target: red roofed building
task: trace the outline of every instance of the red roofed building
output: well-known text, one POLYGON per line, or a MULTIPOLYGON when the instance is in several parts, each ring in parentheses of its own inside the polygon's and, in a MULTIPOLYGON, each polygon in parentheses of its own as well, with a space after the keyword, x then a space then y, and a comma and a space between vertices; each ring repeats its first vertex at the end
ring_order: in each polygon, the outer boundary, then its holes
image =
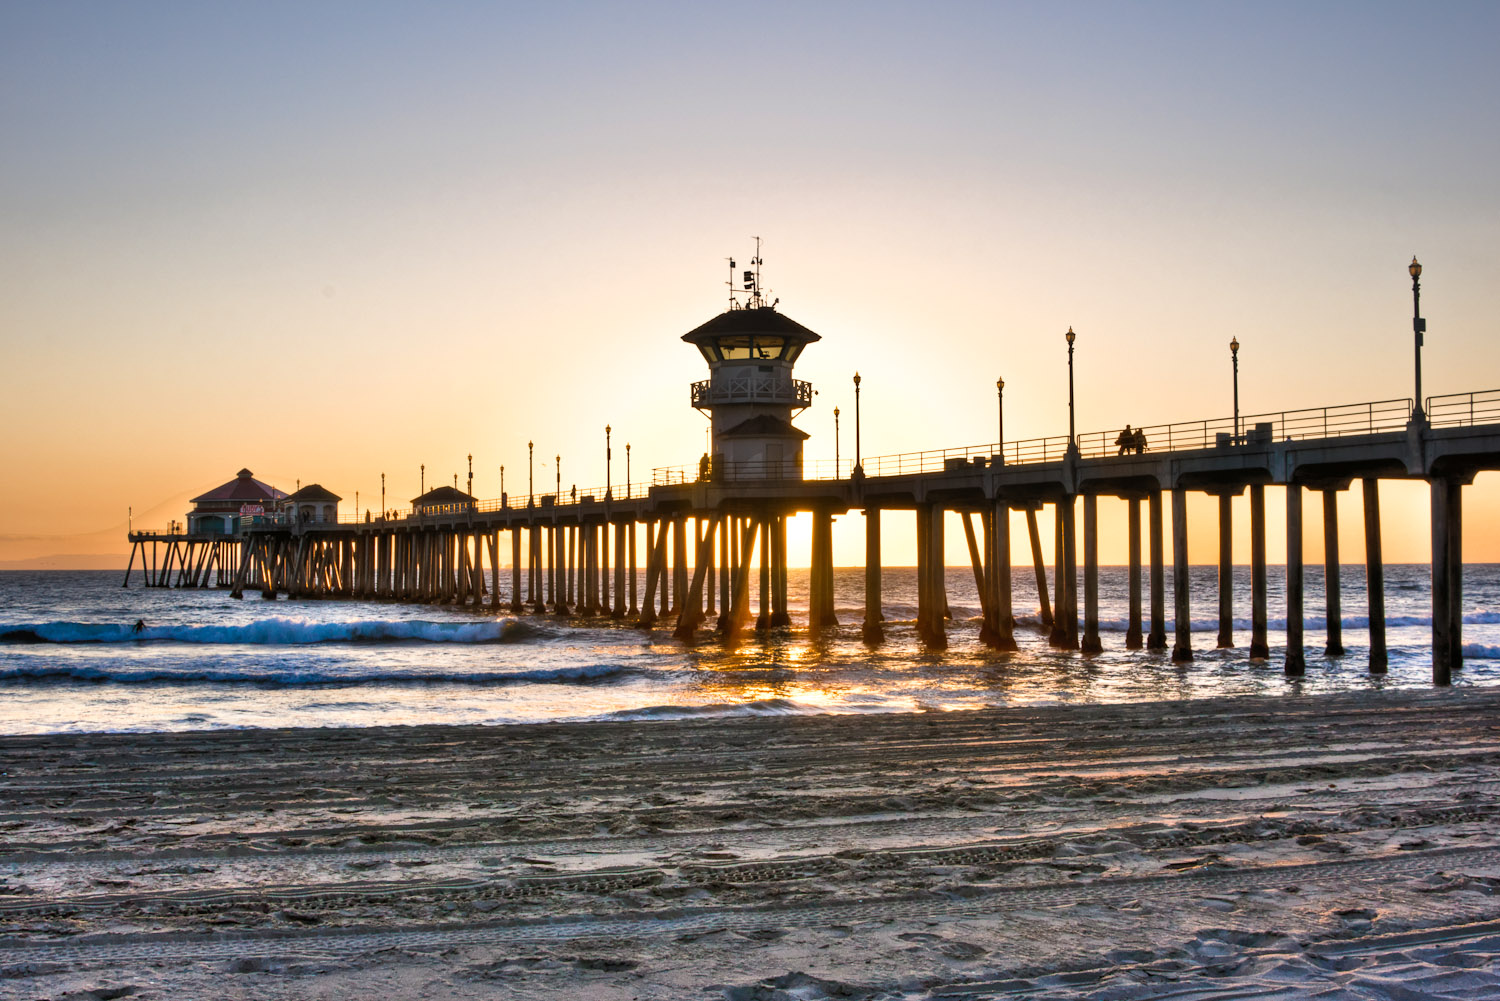
POLYGON ((241 520, 275 513, 288 494, 254 478, 250 470, 241 468, 235 479, 192 499, 193 509, 187 513, 188 529, 189 534, 235 534, 240 530, 241 520))

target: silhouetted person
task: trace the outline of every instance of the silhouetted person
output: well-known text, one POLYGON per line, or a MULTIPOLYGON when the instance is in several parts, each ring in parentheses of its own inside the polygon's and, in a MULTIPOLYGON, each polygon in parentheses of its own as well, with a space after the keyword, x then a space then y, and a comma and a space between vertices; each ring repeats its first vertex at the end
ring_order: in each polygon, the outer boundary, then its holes
POLYGON ((1136 438, 1136 432, 1134 432, 1128 423, 1117 438, 1116 443, 1118 450, 1117 455, 1124 455, 1135 446, 1136 438))
POLYGON ((1141 429, 1136 429, 1133 436, 1133 444, 1135 454, 1143 454, 1146 449, 1147 444, 1146 437, 1141 429))
POLYGON ((139 635, 143 633, 146 627, 143 619, 139 619, 132 628, 132 634, 139 635))

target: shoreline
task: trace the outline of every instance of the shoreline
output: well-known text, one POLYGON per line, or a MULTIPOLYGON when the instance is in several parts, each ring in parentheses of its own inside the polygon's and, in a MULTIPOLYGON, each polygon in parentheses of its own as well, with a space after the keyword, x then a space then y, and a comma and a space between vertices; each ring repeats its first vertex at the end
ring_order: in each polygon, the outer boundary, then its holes
POLYGON ((777 998, 1145 997, 1174 983, 1212 992, 1341 987, 1362 998, 1360 983, 1394 977, 1412 989, 1441 977, 1450 998, 1494 996, 1500 979, 1483 972, 1500 953, 1500 690, 1464 689, 907 713, 682 720, 3 736, 0 747, 0 997, 195 996, 294 998, 382 993, 399 997, 777 998))

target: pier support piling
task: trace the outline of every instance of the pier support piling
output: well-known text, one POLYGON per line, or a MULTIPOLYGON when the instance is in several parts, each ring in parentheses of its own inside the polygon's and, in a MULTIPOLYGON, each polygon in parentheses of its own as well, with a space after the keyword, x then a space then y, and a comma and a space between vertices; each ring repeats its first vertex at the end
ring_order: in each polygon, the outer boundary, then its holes
POLYGON ((1148 650, 1165 650, 1167 646, 1165 631, 1164 592, 1165 588, 1162 495, 1161 489, 1152 489, 1148 496, 1150 577, 1150 613, 1151 623, 1146 645, 1148 650))
POLYGON ((1142 610, 1140 500, 1134 496, 1127 501, 1128 513, 1128 623, 1125 642, 1126 649, 1137 650, 1143 647, 1142 610))
POLYGON ((1086 653, 1102 653, 1102 644, 1099 637, 1098 556, 1097 495, 1084 494, 1084 555, 1085 567, 1084 590, 1084 632, 1081 642, 1081 650, 1086 653))
POLYGON ((1285 672, 1287 676, 1299 677, 1305 674, 1304 635, 1304 597, 1302 487, 1298 483, 1289 483, 1286 488, 1287 531, 1286 586, 1287 616, 1287 648, 1285 658, 1285 672))
POLYGON ((1174 562, 1173 576, 1174 590, 1174 615, 1175 638, 1171 656, 1174 662, 1185 662, 1193 660, 1191 640, 1190 585, 1188 554, 1188 529, 1186 505, 1186 489, 1175 486, 1172 491, 1174 562))
POLYGON ((1432 632, 1433 652, 1432 675, 1434 684, 1451 685, 1453 671, 1462 667, 1462 519, 1461 515, 1462 485, 1458 479, 1444 477, 1431 480, 1432 533, 1432 632))
POLYGON ((1338 534, 1338 489, 1329 488, 1322 491, 1323 501, 1324 542, 1325 553, 1326 656, 1341 656, 1345 653, 1342 641, 1341 599, 1341 570, 1338 534))
POLYGON ((1388 671, 1383 567, 1378 478, 1368 477, 1362 480, 1366 555, 1366 574, 1368 617, 1368 630, 1370 639, 1369 658, 1369 672, 1379 674, 1388 671))
POLYGON ((1218 498, 1219 522, 1219 566, 1218 570, 1219 624, 1217 648, 1233 648, 1233 607, 1232 496, 1227 493, 1221 493, 1218 498))
POLYGON ((1252 484, 1250 488, 1252 605, 1252 633, 1249 655, 1252 660, 1268 659, 1270 655, 1268 643, 1267 622, 1267 602, 1268 582, 1267 578, 1264 488, 1262 484, 1252 484))
POLYGON ((882 607, 881 526, 881 511, 874 507, 867 507, 865 511, 866 534, 865 587, 865 609, 862 627, 862 636, 866 643, 876 644, 882 642, 884 638, 882 607))

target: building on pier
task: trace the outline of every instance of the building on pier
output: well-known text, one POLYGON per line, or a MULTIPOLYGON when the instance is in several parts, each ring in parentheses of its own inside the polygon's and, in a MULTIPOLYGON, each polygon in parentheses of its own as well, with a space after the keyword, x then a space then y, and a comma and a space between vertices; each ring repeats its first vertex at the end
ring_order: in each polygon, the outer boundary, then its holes
POLYGON ((473 497, 453 487, 444 485, 431 490, 411 500, 414 515, 420 516, 448 516, 472 514, 475 508, 475 501, 473 497))
POLYGON ((301 488, 283 499, 282 506, 298 524, 337 523, 340 497, 318 484, 312 484, 301 488))
POLYGON ((234 535, 239 533, 243 524, 251 518, 274 514, 288 497, 285 492, 256 479, 248 468, 242 468, 233 479, 191 500, 194 506, 187 514, 187 534, 218 535, 234 535))

